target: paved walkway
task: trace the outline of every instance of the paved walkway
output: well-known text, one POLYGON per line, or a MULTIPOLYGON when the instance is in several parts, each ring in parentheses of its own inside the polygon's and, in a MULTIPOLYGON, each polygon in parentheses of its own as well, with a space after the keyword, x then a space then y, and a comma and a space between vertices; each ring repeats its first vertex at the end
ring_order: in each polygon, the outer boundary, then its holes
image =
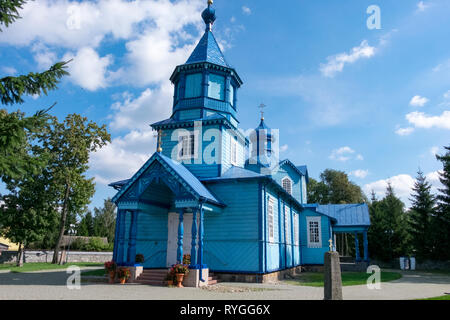
MULTIPOLYGON (((88 300, 101 299, 142 299, 163 300, 167 299, 174 300, 180 299, 191 300, 208 300, 212 299, 223 300, 274 300, 278 299, 293 300, 323 300, 323 288, 278 284, 262 284, 222 283, 208 289, 155 287, 136 284, 118 285, 112 285, 101 283, 82 283, 80 290, 71 290, 67 288, 66 283, 69 275, 64 270, 23 273, 0 273, 0 299, 78 299, 88 300)), ((404 276, 398 280, 381 284, 381 290, 369 290, 365 285, 343 287, 343 293, 344 299, 366 300, 379 299, 413 299, 440 296, 450 291, 450 276, 418 272, 403 272, 404 276)))

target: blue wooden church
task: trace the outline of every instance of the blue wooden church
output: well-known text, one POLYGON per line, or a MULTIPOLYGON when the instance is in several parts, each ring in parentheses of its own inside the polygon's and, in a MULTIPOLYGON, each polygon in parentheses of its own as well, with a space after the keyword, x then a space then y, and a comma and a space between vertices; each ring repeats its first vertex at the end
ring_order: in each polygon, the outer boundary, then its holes
POLYGON ((157 150, 143 166, 130 179, 110 184, 118 191, 113 200, 118 208, 114 253, 114 260, 120 265, 134 265, 136 253, 143 254, 145 269, 163 269, 183 260, 183 254, 191 254, 191 269, 208 269, 217 273, 256 275, 262 276, 304 265, 323 265, 324 254, 337 233, 363 234, 363 255, 359 253, 360 244, 356 242, 356 260, 368 260, 367 231, 370 224, 367 204, 327 205, 307 204, 308 171, 306 166, 299 166, 288 160, 274 162, 276 138, 262 116, 259 126, 249 135, 245 136, 238 128, 238 92, 243 83, 237 72, 225 59, 212 32, 212 25, 217 18, 209 0, 208 7, 202 14, 207 29, 185 64, 176 67, 170 79, 175 87, 171 118, 151 125, 158 134, 157 150))

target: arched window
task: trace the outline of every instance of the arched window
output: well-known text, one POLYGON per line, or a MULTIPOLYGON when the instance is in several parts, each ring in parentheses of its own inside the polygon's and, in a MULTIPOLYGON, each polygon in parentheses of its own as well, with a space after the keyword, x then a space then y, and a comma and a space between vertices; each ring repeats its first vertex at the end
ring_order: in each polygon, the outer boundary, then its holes
POLYGON ((285 191, 292 195, 292 180, 288 177, 286 177, 282 179, 282 186, 285 191))

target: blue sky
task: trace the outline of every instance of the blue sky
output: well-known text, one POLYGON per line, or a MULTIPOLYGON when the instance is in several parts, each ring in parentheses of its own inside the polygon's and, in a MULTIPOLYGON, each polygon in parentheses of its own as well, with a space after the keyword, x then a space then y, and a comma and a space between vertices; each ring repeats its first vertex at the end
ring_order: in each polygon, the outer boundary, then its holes
MULTIPOLYGON (((438 186, 437 173, 442 167, 435 159, 434 153, 441 153, 450 140, 450 9, 450 2, 446 0, 419 1, 415 0, 358 0, 336 1, 289 0, 278 3, 266 0, 215 0, 217 19, 213 29, 229 63, 235 67, 245 83, 239 93, 238 114, 242 129, 257 127, 259 116, 257 106, 263 101, 267 106, 265 118, 268 126, 280 129, 281 158, 289 158, 295 163, 308 165, 310 176, 316 178, 327 168, 343 170, 365 191, 375 190, 379 196, 383 196, 387 181, 391 181, 398 195, 406 202, 419 166, 434 186, 438 186), (381 29, 369 29, 366 22, 370 15, 366 12, 369 5, 378 5, 381 15, 381 29)), ((99 123, 107 125, 113 137, 113 143, 92 156, 89 174, 96 177, 97 191, 90 207, 102 205, 104 198, 114 195, 114 190, 106 186, 109 182, 128 178, 155 152, 155 137, 148 124, 170 117, 172 88, 169 78, 175 66, 184 63, 203 33, 204 25, 200 16, 207 0, 161 1, 152 0, 142 1, 107 0, 97 1, 38 0, 27 4, 22 12, 23 18, 0 34, 0 76, 43 70, 56 61, 73 58, 70 68, 71 76, 64 79, 59 90, 42 97, 29 97, 20 110, 30 113, 58 102, 52 112, 61 118, 70 113, 80 113, 99 123)))

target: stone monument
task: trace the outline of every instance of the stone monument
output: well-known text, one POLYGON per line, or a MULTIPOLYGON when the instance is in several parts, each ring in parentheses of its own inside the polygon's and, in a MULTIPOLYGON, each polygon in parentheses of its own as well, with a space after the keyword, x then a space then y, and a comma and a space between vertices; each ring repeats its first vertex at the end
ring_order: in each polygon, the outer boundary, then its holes
POLYGON ((342 286, 341 271, 340 266, 339 253, 333 250, 332 240, 330 238, 330 251, 326 252, 324 256, 324 300, 343 300, 342 291, 342 286))

